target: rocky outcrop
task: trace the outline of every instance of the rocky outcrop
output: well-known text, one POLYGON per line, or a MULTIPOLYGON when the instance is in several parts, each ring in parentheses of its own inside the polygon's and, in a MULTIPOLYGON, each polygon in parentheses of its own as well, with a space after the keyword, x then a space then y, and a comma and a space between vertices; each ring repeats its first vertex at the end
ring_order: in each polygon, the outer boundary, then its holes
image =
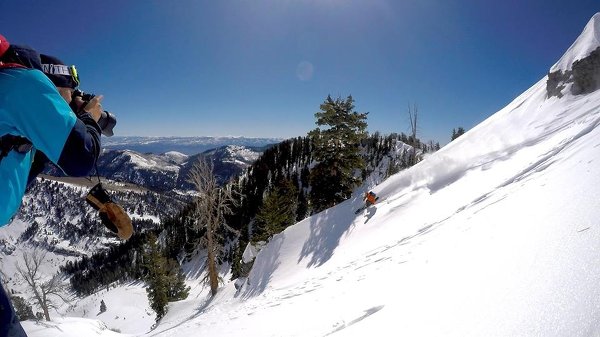
POLYGON ((598 47, 586 58, 573 62, 572 72, 574 84, 572 87, 571 91, 574 95, 591 93, 600 87, 600 47, 598 47))
POLYGON ((570 90, 571 94, 575 95, 586 94, 590 93, 600 88, 600 46, 584 58, 573 62, 572 66, 572 70, 557 70, 548 74, 547 87, 547 98, 555 96, 560 98, 564 95, 563 91, 568 84, 572 83, 570 90))

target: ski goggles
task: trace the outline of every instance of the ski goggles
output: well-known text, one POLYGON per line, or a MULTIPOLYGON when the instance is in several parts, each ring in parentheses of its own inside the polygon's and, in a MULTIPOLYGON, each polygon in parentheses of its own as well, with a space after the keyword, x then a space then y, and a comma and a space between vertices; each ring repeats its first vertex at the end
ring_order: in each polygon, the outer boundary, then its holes
POLYGON ((76 86, 79 86, 80 82, 79 76, 76 68, 75 65, 71 65, 69 68, 70 72, 74 82, 75 82, 76 86))

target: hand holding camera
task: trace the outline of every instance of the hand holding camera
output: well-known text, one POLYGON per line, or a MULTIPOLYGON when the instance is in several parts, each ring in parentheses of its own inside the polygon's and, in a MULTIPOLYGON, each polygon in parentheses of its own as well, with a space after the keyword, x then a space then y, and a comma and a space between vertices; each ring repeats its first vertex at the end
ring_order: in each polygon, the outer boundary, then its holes
POLYGON ((113 136, 113 129, 117 123, 115 115, 108 111, 102 110, 101 101, 103 97, 102 95, 97 96, 93 94, 85 93, 79 90, 75 90, 72 96, 71 107, 76 113, 80 113, 83 111, 90 113, 93 119, 97 121, 103 135, 109 137, 113 136))
POLYGON ((81 96, 76 96, 72 99, 76 102, 75 103, 78 108, 77 110, 78 112, 83 111, 88 112, 95 121, 97 122, 100 120, 102 112, 103 112, 101 102, 104 96, 100 95, 99 96, 95 96, 89 101, 84 101, 81 96))

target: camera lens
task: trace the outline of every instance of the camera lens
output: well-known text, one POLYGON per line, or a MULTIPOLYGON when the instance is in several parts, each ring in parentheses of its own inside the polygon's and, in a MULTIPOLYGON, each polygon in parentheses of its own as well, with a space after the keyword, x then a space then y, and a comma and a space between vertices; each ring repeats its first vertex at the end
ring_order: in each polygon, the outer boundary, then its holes
POLYGON ((107 111, 103 111, 99 120, 98 121, 98 125, 100 126, 102 134, 108 137, 114 136, 113 129, 116 125, 117 121, 115 115, 107 111))

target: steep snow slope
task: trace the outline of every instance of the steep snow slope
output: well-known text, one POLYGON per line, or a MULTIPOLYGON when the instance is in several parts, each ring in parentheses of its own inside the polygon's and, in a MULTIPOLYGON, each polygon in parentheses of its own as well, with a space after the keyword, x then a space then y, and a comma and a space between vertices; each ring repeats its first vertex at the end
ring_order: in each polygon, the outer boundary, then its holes
POLYGON ((173 336, 201 331, 212 336, 237 336, 241 333, 252 336, 357 336, 372 335, 447 336, 587 336, 600 333, 600 219, 599 196, 600 175, 597 166, 600 156, 600 92, 585 96, 546 100, 544 83, 540 82, 513 103, 464 137, 410 170, 400 173, 375 188, 381 199, 379 204, 356 217, 352 212, 362 204, 358 197, 300 223, 274 238, 258 256, 246 286, 233 297, 228 287, 193 320, 185 321, 175 312, 167 316, 153 336, 173 336))

